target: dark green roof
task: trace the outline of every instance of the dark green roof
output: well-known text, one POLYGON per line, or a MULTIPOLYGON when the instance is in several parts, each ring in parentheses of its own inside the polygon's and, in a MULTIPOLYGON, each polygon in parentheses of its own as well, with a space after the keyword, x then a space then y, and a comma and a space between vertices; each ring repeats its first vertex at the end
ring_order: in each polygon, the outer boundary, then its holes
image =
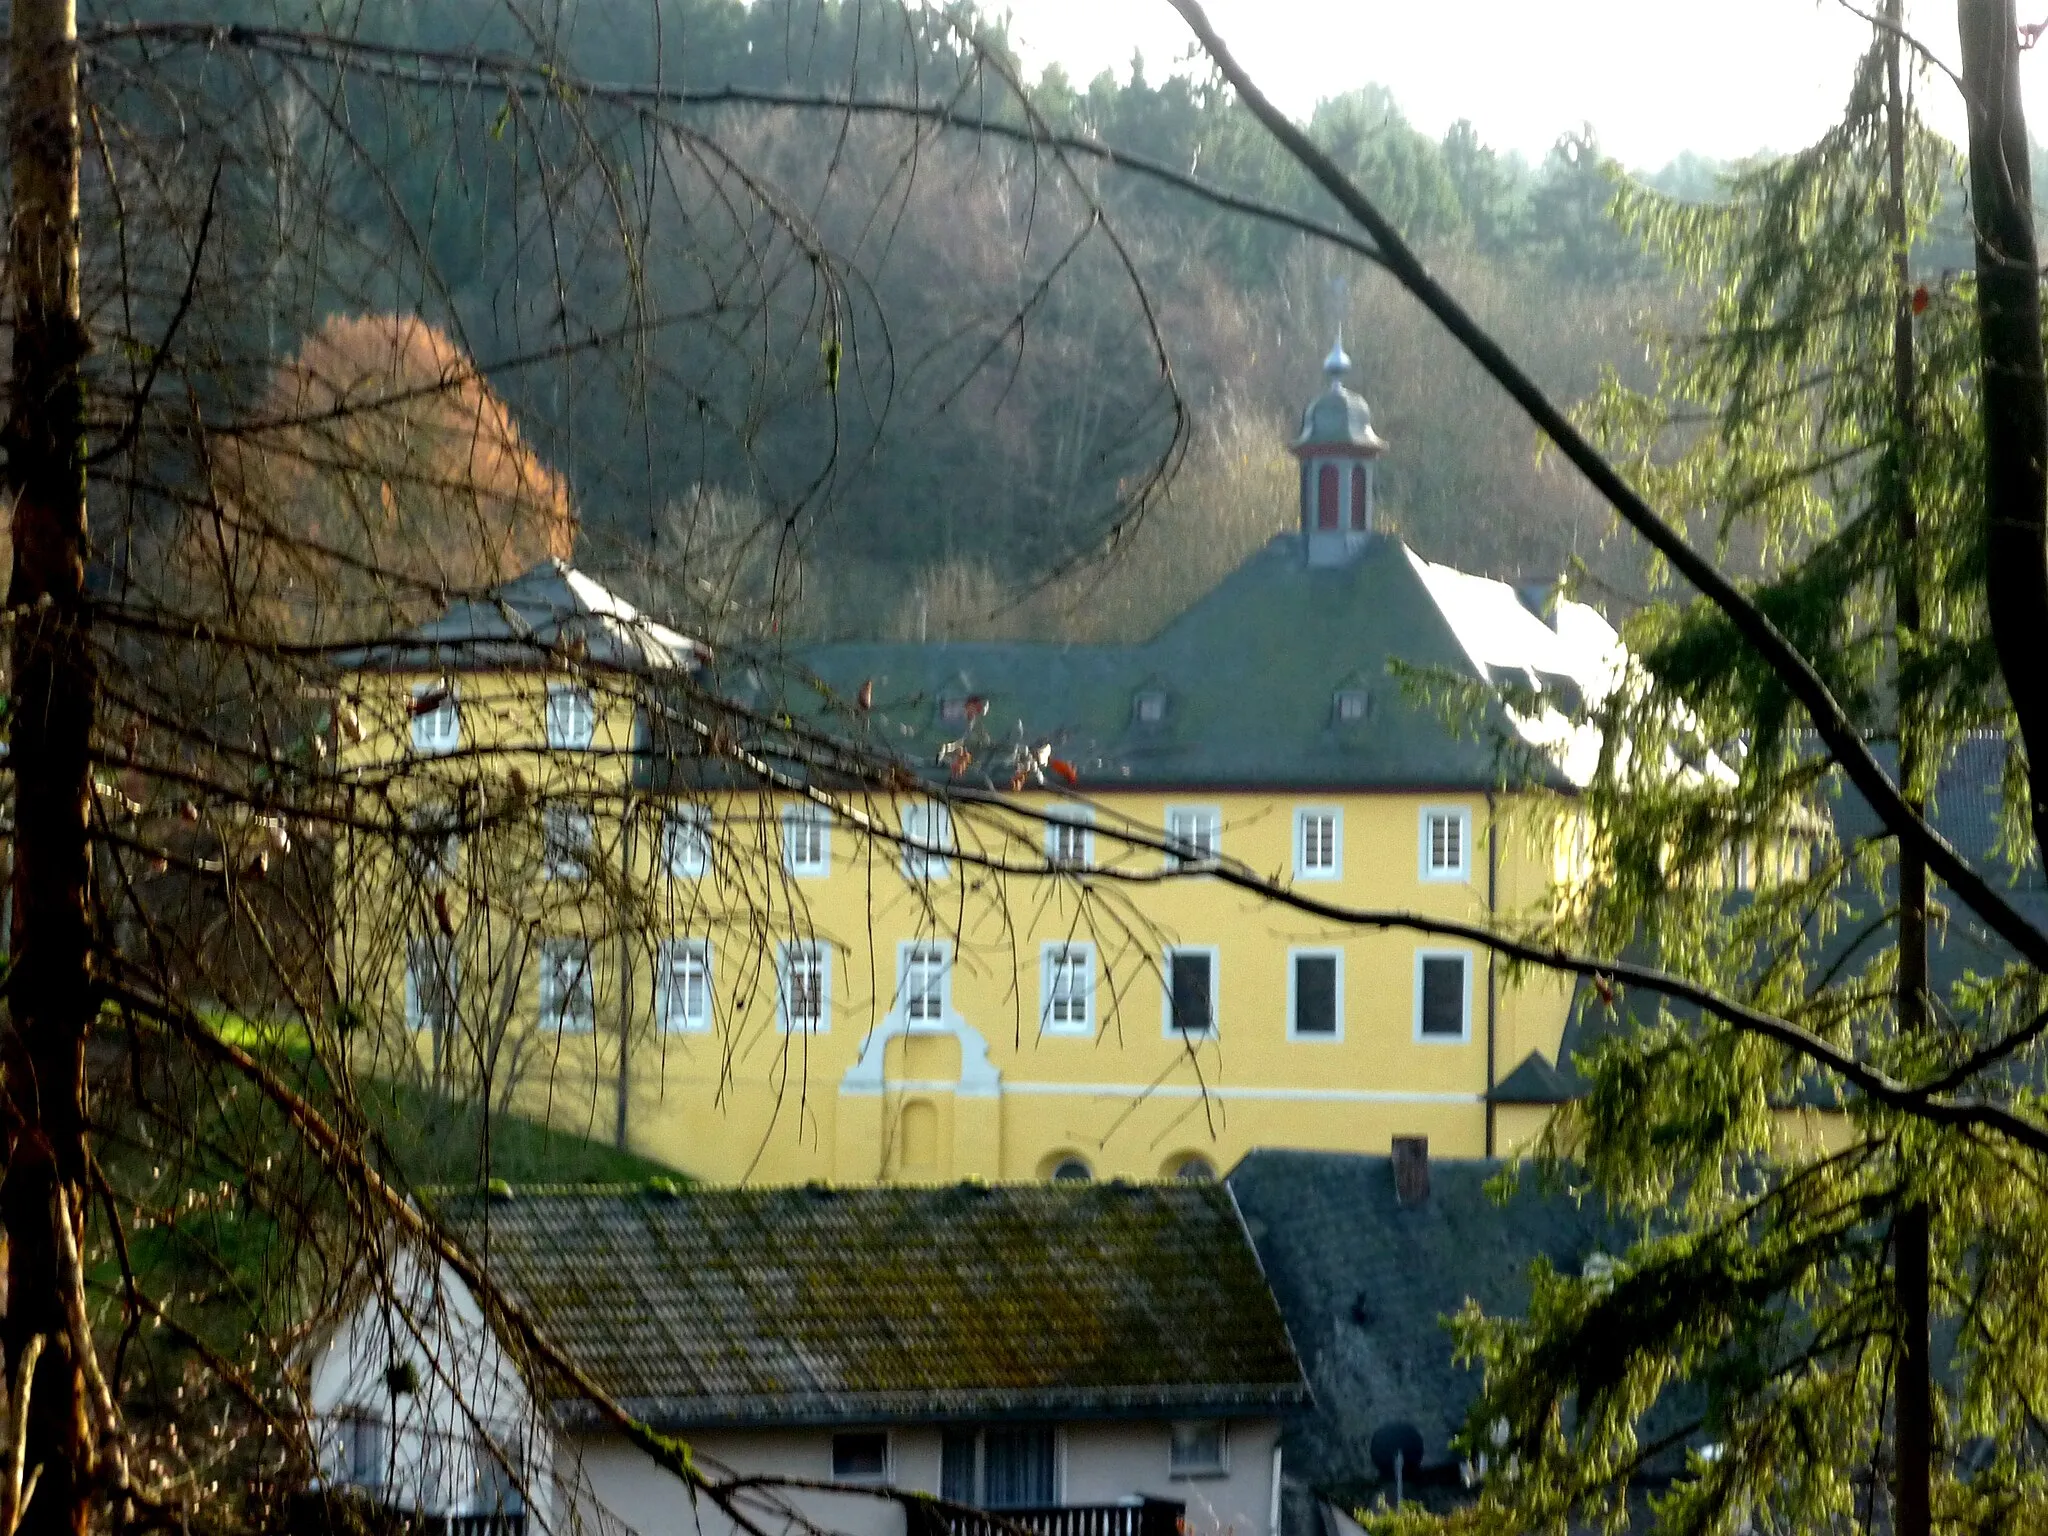
MULTIPOLYGON (((1482 790, 1519 777, 1527 755, 1499 753, 1516 729, 1496 702, 1480 730, 1450 728, 1438 709, 1409 700, 1395 664, 1474 682, 1593 692, 1601 686, 1590 661, 1614 635, 1590 608, 1559 602, 1548 622, 1525 606, 1511 587, 1429 565, 1393 537, 1377 537, 1349 564, 1310 566, 1296 534, 1271 541, 1149 640, 1131 645, 847 643, 815 647, 797 656, 844 705, 871 681, 875 708, 862 720, 871 737, 935 773, 941 744, 967 737, 975 779, 1006 787, 1019 752, 1044 746, 1077 771, 1084 792, 1118 788, 1396 788, 1482 790), (1337 708, 1339 690, 1367 693, 1365 717, 1346 721, 1337 708), (986 702, 986 712, 968 724, 947 706, 970 699, 986 702), (1137 702, 1146 693, 1161 695, 1162 719, 1143 720, 1137 702)), ((648 764, 651 783, 670 783, 696 750, 684 740, 671 760, 657 731, 648 764)))
POLYGON ((1308 1396, 1288 1336, 1228 1192, 1220 1185, 1071 1185, 679 1190, 588 1189, 455 1197, 440 1206, 461 1243, 595 1380, 637 1415, 663 1427, 990 1418, 1270 1412, 1303 1404, 1308 1396))

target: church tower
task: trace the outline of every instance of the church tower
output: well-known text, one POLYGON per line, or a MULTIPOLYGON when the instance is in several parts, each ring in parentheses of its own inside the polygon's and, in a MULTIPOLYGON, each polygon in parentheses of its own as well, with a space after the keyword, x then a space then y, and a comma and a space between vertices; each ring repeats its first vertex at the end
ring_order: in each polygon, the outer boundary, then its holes
POLYGON ((1367 401, 1342 382, 1351 365, 1339 338, 1323 365, 1328 387, 1305 407, 1300 434, 1290 447, 1300 462, 1300 515, 1304 551, 1310 565, 1342 564, 1365 545, 1374 528, 1374 462, 1388 446, 1373 430, 1367 401))

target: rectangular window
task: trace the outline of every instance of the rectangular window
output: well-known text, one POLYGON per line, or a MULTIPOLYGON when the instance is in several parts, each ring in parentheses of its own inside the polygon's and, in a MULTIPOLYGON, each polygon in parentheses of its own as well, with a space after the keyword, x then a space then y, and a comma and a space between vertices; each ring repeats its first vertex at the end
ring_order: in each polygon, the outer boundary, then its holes
POLYGON ((1469 1026, 1471 961, 1468 953, 1453 951, 1419 951, 1417 957, 1416 988, 1416 1037, 1426 1040, 1461 1041, 1468 1037, 1469 1026))
POLYGON ((515 1430, 501 1437, 478 1427, 472 1431, 472 1448, 476 1474, 473 1509, 476 1513, 494 1516, 518 1515, 524 1512, 523 1491, 527 1481, 527 1472, 515 1430))
POLYGON ((1336 951, 1294 951, 1290 957, 1290 1032, 1295 1038, 1334 1039, 1341 1035, 1341 954, 1336 951))
POLYGON ((412 691, 410 709, 410 732, 412 747, 420 754, 441 755, 459 750, 461 740, 459 699, 453 686, 445 682, 415 686, 412 691))
POLYGON ((563 683, 551 683, 547 686, 545 727, 548 747, 557 749, 582 750, 590 747, 594 737, 595 710, 593 697, 589 690, 579 685, 563 683))
POLYGON ((455 1024, 456 964, 451 940, 444 936, 411 938, 408 942, 405 984, 405 1003, 408 1028, 440 1034, 450 1031, 455 1024))
POLYGON ((815 942, 785 944, 782 948, 778 968, 780 1026, 786 1032, 821 1033, 830 1029, 830 957, 825 945, 815 942))
POLYGON ((1335 809, 1299 809, 1295 814, 1295 874, 1298 879, 1333 880, 1341 876, 1341 814, 1335 809))
POLYGON ((1042 949, 1042 1027, 1046 1033, 1081 1035, 1092 1033, 1094 1025, 1093 1001, 1095 982, 1095 958, 1092 943, 1046 943, 1042 949))
POLYGON ((948 945, 940 943, 915 943, 902 946, 900 961, 902 979, 901 1002, 903 1018, 911 1024, 939 1025, 945 1016, 950 978, 950 954, 948 945))
POLYGON ((595 839, 593 813, 571 805, 551 804, 543 808, 542 841, 542 876, 550 880, 584 878, 587 874, 595 839))
POLYGON ((711 811, 707 806, 683 806, 670 808, 663 816, 660 838, 662 867, 671 879, 701 879, 709 870, 711 849, 711 811))
POLYGON ((832 1475, 835 1481, 863 1482, 886 1482, 890 1473, 889 1436, 884 1430, 835 1433, 832 1438, 832 1475))
POLYGON ((370 1409, 353 1409, 342 1412, 337 1421, 340 1480, 351 1487, 379 1490, 385 1486, 390 1470, 390 1449, 384 1421, 370 1409))
POLYGON ((664 1032, 703 1032, 712 1027, 710 946, 706 940, 662 940, 658 945, 655 970, 656 1009, 660 1027, 664 1032))
POLYGON ((1048 1507, 1057 1504, 1057 1437, 1053 1425, 1023 1425, 988 1429, 983 1432, 983 1507, 994 1510, 1048 1507))
POLYGON ((782 818, 785 867, 792 876, 821 877, 829 874, 830 862, 829 815, 822 807, 807 803, 786 808, 782 818))
POLYGON ((944 853, 953 847, 950 808, 936 802, 920 802, 904 806, 902 810, 902 830, 905 841, 902 852, 904 878, 913 881, 946 879, 950 864, 944 853))
POLYGON ((411 836, 408 846, 408 865, 415 878, 425 882, 437 883, 455 878, 460 854, 460 839, 456 829, 459 824, 455 808, 445 805, 430 805, 415 808, 408 817, 411 836))
POLYGON ((1179 852, 1168 860, 1169 867, 1178 867, 1183 863, 1213 860, 1220 855, 1220 812, 1214 807, 1170 807, 1167 812, 1166 825, 1167 837, 1179 852))
POLYGON ((1068 868, 1086 868, 1092 865, 1092 830, 1088 813, 1077 810, 1060 810, 1046 824, 1046 852, 1049 863, 1068 868))
POLYGON ((979 1432, 970 1428, 949 1428, 942 1431, 940 1493, 942 1499, 959 1504, 978 1505, 980 1501, 978 1475, 979 1432))
POLYGON ((542 940, 540 950, 539 993, 539 1020, 542 1029, 571 1033, 588 1033, 595 1029, 594 983, 590 944, 580 939, 551 938, 542 940))
POLYGON ((1461 880, 1469 878, 1470 817, 1468 812, 1460 808, 1425 809, 1422 815, 1421 875, 1424 880, 1461 880))
POLYGON ((1166 959, 1167 1033, 1189 1038, 1210 1037, 1216 1033, 1215 998, 1216 955, 1213 949, 1182 948, 1167 951, 1166 959))
POLYGON ((1175 1477, 1218 1476, 1227 1473, 1227 1427, 1221 1420, 1175 1422, 1170 1427, 1168 1475, 1175 1477))

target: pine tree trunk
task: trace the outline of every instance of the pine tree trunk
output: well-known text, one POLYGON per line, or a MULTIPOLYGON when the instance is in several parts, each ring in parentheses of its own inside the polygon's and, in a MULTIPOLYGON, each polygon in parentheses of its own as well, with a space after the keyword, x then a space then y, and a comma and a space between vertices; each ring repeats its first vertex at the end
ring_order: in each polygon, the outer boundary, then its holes
POLYGON ((9 1376, 34 1337, 45 1344, 32 1384, 25 1460, 41 1474, 19 1529, 27 1536, 76 1536, 86 1530, 94 1502, 93 1446, 83 1371, 67 1327, 66 1299, 73 1277, 58 1258, 55 1221, 81 1219, 86 1178, 84 1038, 94 1010, 88 951, 88 740, 93 714, 93 670, 86 643, 83 586, 85 548, 78 222, 80 139, 74 0, 13 0, 10 37, 13 347, 4 475, 13 510, 10 760, 15 782, 12 947, 6 1032, 0 1040, 0 1132, 6 1156, 0 1211, 8 1246, 6 1312, 0 1331, 9 1376))

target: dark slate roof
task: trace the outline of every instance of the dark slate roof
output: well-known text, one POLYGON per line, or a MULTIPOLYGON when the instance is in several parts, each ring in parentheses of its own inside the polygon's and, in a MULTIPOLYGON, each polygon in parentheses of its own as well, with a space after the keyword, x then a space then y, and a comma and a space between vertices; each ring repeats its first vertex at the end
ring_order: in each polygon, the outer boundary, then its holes
POLYGON ((458 599, 443 614, 388 641, 340 654, 336 662, 345 670, 435 671, 533 667, 564 660, 634 672, 664 673, 696 664, 706 654, 698 643, 647 617, 592 578, 559 560, 550 560, 480 595, 458 599))
MULTIPOLYGON (((1555 627, 1526 608, 1510 586, 1431 565, 1393 537, 1375 537, 1353 562, 1310 567, 1297 534, 1273 540, 1149 640, 1131 645, 845 643, 813 647, 797 656, 843 703, 873 683, 874 710, 863 722, 873 738, 936 772, 939 746, 966 735, 976 758, 973 774, 1007 786, 1017 750, 1042 744, 1077 771, 1083 791, 1117 788, 1397 788, 1481 791, 1520 776, 1529 759, 1498 750, 1517 729, 1497 702, 1481 731, 1450 729, 1437 708, 1409 701, 1393 664, 1482 683, 1601 689, 1594 658, 1605 656, 1614 634, 1590 607, 1560 602, 1555 627), (1355 723, 1338 718, 1336 693, 1359 687, 1370 693, 1369 715, 1355 723), (972 698, 988 706, 971 727, 944 717, 945 702, 972 698), (1135 705, 1144 691, 1164 695, 1164 719, 1141 722, 1135 705)), ((649 787, 666 787, 674 771, 658 733, 647 766, 649 787)), ((815 690, 775 703, 796 712, 819 707, 815 690)), ((685 741, 674 756, 685 764, 694 751, 685 741)), ((1546 767, 1537 774, 1546 782, 1564 782, 1546 767)))
POLYGON ((823 1189, 566 1189, 448 1198, 440 1208, 460 1241, 627 1410, 661 1427, 1278 1411, 1306 1403, 1307 1391, 1287 1333, 1227 1190, 1179 1183, 823 1189))
POLYGON ((1289 1473, 1342 1504, 1363 1503, 1378 1478, 1368 1449, 1375 1430, 1405 1422, 1419 1430, 1424 1447, 1423 1478, 1441 1480, 1456 1462, 1449 1445, 1481 1387, 1478 1370, 1454 1364, 1451 1337, 1441 1321, 1473 1297, 1494 1315, 1517 1315, 1527 1306, 1529 1267, 1541 1255, 1562 1272, 1578 1275, 1593 1254, 1623 1252, 1627 1245, 1594 1204, 1540 1191, 1530 1175, 1505 1205, 1497 1204, 1484 1187, 1504 1166, 1492 1160, 1433 1160, 1428 1198, 1408 1209, 1397 1203, 1391 1159, 1383 1156, 1260 1150, 1247 1155, 1227 1176, 1315 1393, 1315 1410, 1290 1422, 1283 1457, 1289 1473))

